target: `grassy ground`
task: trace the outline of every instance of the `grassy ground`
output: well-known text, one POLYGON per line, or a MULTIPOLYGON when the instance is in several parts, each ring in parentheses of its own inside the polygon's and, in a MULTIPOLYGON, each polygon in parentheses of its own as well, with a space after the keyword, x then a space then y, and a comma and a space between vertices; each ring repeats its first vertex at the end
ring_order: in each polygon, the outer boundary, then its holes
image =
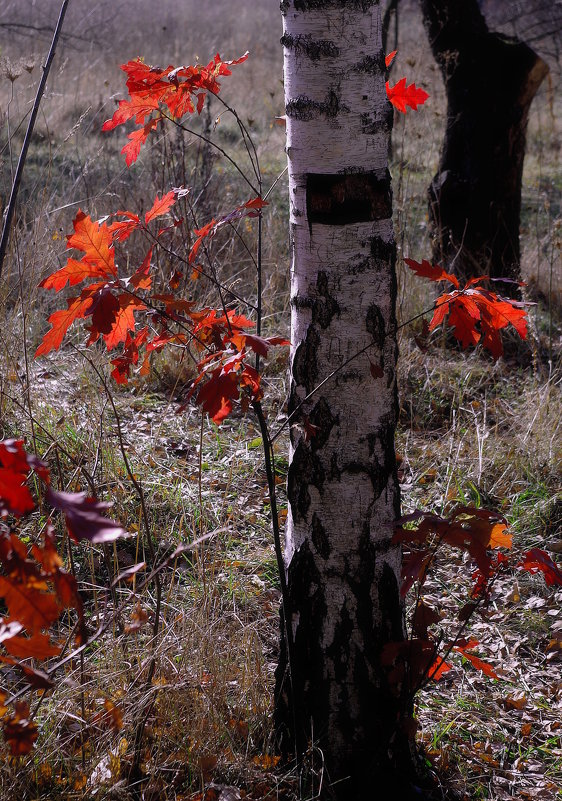
MULTIPOLYGON (((127 605, 109 633, 91 648, 84 661, 68 665, 62 684, 36 711, 41 731, 34 756, 12 763, 2 757, 0 797, 39 799, 129 798, 127 783, 138 722, 146 715, 146 740, 141 767, 148 776, 145 799, 305 798, 297 777, 278 773, 272 736, 271 696, 277 646, 279 596, 259 433, 253 418, 238 416, 218 429, 191 407, 179 417, 175 410, 189 371, 170 357, 157 359, 150 379, 114 394, 125 450, 149 503, 152 542, 160 559, 200 535, 213 535, 191 558, 181 557, 164 571, 160 635, 153 641, 150 628, 156 606, 154 586, 121 585, 113 597, 103 588, 122 570, 146 556, 137 495, 126 474, 115 415, 92 365, 70 348, 34 363, 31 357, 46 327, 45 316, 58 304, 36 285, 64 259, 64 237, 79 206, 95 217, 123 207, 140 210, 164 189, 182 184, 198 187, 196 217, 201 222, 247 198, 232 169, 195 143, 173 137, 159 142, 128 172, 119 155, 124 135, 102 136, 99 130, 124 88, 117 64, 143 53, 151 63, 190 63, 197 56, 253 54, 229 81, 226 95, 254 132, 267 185, 285 168, 283 133, 273 118, 283 113, 278 4, 159 2, 156 17, 153 3, 102 0, 73 5, 66 29, 69 34, 56 63, 30 153, 16 229, 0 291, 0 436, 23 436, 59 468, 71 490, 80 486, 82 467, 94 473, 100 496, 114 501, 113 515, 139 536, 110 548, 74 549, 75 571, 87 595, 90 626, 124 600, 127 605), (123 721, 114 728, 98 714, 107 699, 118 706, 123 721), (150 687, 145 682, 151 657, 157 666, 150 687), (224 787, 238 787, 242 795, 228 795, 224 787), (127 625, 141 623, 137 633, 127 633, 127 625)), ((501 510, 512 523, 516 548, 547 547, 559 554, 562 540, 560 342, 560 101, 546 82, 532 106, 524 180, 522 226, 523 267, 535 299, 529 348, 495 364, 482 354, 452 352, 438 336, 425 354, 417 348, 410 328, 402 329, 399 372, 401 412, 398 436, 404 513, 419 508, 443 513, 458 501, 501 510)), ((472 625, 483 656, 502 672, 500 680, 489 680, 459 660, 444 680, 419 695, 420 742, 444 781, 469 798, 555 798, 562 781, 560 634, 561 594, 546 588, 542 579, 512 573, 496 585, 491 609, 472 625)), ((444 99, 439 74, 431 61, 418 17, 412 8, 401 21, 399 68, 432 94, 423 111, 397 119, 392 145, 398 254, 420 259, 429 252, 425 192, 437 163, 444 121, 444 99)), ((40 29, 54 23, 59 3, 0 2, 0 57, 7 59, 0 84, 1 132, 0 203, 5 204, 40 63, 49 43, 40 29), (6 20, 35 29, 2 26, 6 20)), ((282 177, 272 194, 264 245, 266 326, 284 334, 288 328, 286 180, 282 177)), ((427 602, 452 603, 464 587, 466 566, 448 554, 426 587, 427 602)), ((252 265, 239 245, 225 240, 219 258, 222 277, 253 297, 252 265)), ((422 281, 407 275, 399 258, 399 313, 403 322, 432 304, 422 281)), ((267 407, 272 421, 283 421, 286 355, 275 356, 267 371, 267 407)), ((281 437, 275 446, 282 520, 286 510, 287 441, 281 437)), ((216 131, 219 143, 243 159, 231 120, 222 117, 216 131)), ((105 354, 92 350, 93 363, 104 370, 105 354)))

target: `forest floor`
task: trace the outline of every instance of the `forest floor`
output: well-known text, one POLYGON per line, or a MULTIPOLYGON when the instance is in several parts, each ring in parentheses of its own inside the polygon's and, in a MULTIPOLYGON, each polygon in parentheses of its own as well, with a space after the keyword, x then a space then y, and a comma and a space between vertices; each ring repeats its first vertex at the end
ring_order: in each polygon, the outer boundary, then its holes
MULTIPOLYGON (((125 609, 83 658, 70 662, 57 688, 37 705, 39 736, 33 754, 14 760, 0 755, 0 799, 133 799, 129 778, 139 720, 145 721, 141 766, 144 800, 232 801, 239 798, 312 799, 322 772, 314 751, 300 772, 280 767, 272 730, 273 674, 278 654, 279 592, 260 430, 251 414, 236 413, 218 428, 190 404, 178 415, 193 373, 179 357, 157 354, 148 379, 135 378, 125 389, 99 380, 107 374, 107 354, 95 347, 83 355, 84 331, 77 329, 68 346, 37 361, 31 357, 47 327, 46 318, 62 301, 37 288, 40 280, 64 262, 64 240, 79 206, 95 218, 126 207, 139 212, 170 186, 191 185, 201 223, 246 200, 247 191, 225 163, 195 142, 164 136, 128 171, 120 155, 124 134, 101 137, 100 128, 124 93, 124 79, 116 65, 143 52, 148 63, 189 63, 196 55, 206 62, 218 49, 226 59, 253 53, 225 85, 225 93, 255 136, 266 186, 278 179, 265 216, 263 253, 265 326, 268 333, 288 334, 288 223, 283 130, 274 120, 283 114, 282 61, 277 4, 177 3, 161 0, 157 27, 152 3, 121 0, 79 1, 72 11, 28 159, 18 219, 0 291, 0 439, 19 436, 48 461, 65 489, 81 489, 84 469, 94 476, 99 497, 114 503, 110 514, 135 536, 108 546, 73 546, 73 567, 87 601, 88 624, 92 627, 122 603, 125 609), (209 535, 192 554, 179 556, 163 569, 159 636, 150 635, 157 606, 154 583, 139 591, 145 573, 109 592, 106 587, 129 566, 148 559, 137 492, 128 477, 123 452, 146 496, 157 564, 178 546, 209 535), (152 658, 157 666, 149 685, 145 678, 152 658)), ((417 326, 401 329, 399 369, 400 420, 396 443, 404 514, 420 509, 445 515, 458 503, 499 511, 510 523, 516 552, 541 546, 556 560, 562 551, 562 290, 560 184, 561 99, 552 92, 559 66, 532 104, 525 166, 521 231, 524 275, 528 283, 530 333, 526 345, 507 342, 506 357, 494 362, 483 351, 457 351, 436 334, 423 352, 416 343, 417 326)), ((500 676, 492 680, 459 655, 441 680, 427 685, 417 696, 418 739, 427 768, 464 799, 560 799, 562 783, 562 594, 538 576, 513 570, 495 582, 490 606, 473 619, 468 633, 479 641, 477 652, 500 676)), ((445 113, 443 90, 416 11, 407 3, 400 23, 398 80, 404 73, 431 94, 423 110, 395 120, 392 157, 401 322, 432 306, 431 292, 404 268, 402 256, 423 259, 429 252, 425 194, 438 160, 445 113)), ((1 82, 0 205, 5 203, 38 70, 25 69, 42 58, 48 45, 40 30, 55 21, 58 3, 6 2, 3 18, 35 30, 0 29, 1 82)), ((424 601, 442 611, 439 626, 448 631, 471 576, 465 560, 452 552, 442 552, 424 588, 424 601)), ((264 404, 272 431, 286 420, 287 353, 279 348, 266 365, 264 404)), ((222 279, 252 295, 253 263, 237 239, 216 240, 222 279)), ((208 118, 220 145, 244 162, 234 124, 213 105, 208 118)), ((286 516, 287 431, 276 440, 275 455, 280 523, 286 516)), ((199 301, 212 303, 212 287, 201 280, 194 291, 199 301)), ((39 513, 23 532, 33 543, 43 521, 39 513)), ((255 245, 256 223, 248 220, 240 231, 255 245)), ((13 671, 1 668, 0 687, 12 687, 13 671)))

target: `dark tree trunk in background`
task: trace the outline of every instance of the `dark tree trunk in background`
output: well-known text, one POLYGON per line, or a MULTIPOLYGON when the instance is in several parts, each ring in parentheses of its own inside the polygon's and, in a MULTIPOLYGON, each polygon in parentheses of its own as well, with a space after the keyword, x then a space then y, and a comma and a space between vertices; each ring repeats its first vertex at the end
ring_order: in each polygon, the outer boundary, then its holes
MULTIPOLYGON (((441 69, 447 93, 447 125, 438 171, 429 189, 429 208, 434 260, 463 278, 484 274, 520 280, 520 255, 519 234, 522 175, 529 108, 537 90, 548 71, 548 67, 534 51, 523 42, 489 31, 476 0, 421 0, 424 22, 434 56, 441 69)), ((504 285, 504 294, 517 295, 516 285, 504 285)))

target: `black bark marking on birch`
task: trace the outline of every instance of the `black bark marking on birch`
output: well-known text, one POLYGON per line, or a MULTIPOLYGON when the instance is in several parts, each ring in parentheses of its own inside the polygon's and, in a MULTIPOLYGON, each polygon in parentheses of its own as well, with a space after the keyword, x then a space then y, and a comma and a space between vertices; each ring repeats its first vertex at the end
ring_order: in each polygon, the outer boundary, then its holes
POLYGON ((320 460, 301 439, 298 443, 294 452, 288 472, 287 487, 287 492, 293 518, 297 522, 306 518, 311 502, 308 486, 312 486, 321 491, 325 478, 325 472, 320 460))
POLYGON ((309 416, 309 420, 312 425, 316 427, 315 435, 311 437, 310 444, 311 451, 314 453, 322 449, 328 440, 331 431, 334 425, 339 425, 339 417, 334 417, 332 414, 328 404, 324 398, 320 398, 320 400, 316 403, 309 416))
MULTIPOLYGON (((320 343, 320 337, 314 325, 309 325, 306 336, 299 344, 293 357, 292 370, 293 379, 296 384, 305 388, 307 394, 309 394, 318 382, 318 373, 317 356, 320 343)), ((289 413, 291 413, 298 404, 298 398, 291 398, 289 404, 289 413)))
POLYGON ((362 61, 357 63, 354 68, 354 71, 367 73, 375 75, 380 75, 385 73, 386 67, 384 60, 384 56, 381 50, 379 56, 367 56, 362 61))
POLYGON ((371 113, 363 113, 360 118, 361 122, 361 131, 363 134, 372 135, 382 133, 390 133, 392 129, 392 122, 388 120, 387 115, 382 118, 375 116, 371 113))
POLYGON ((330 686, 325 673, 325 657, 320 640, 319 633, 323 628, 327 613, 327 606, 325 598, 325 579, 319 571, 309 544, 306 540, 294 554, 288 567, 288 583, 291 607, 294 615, 298 615, 298 623, 295 633, 294 646, 295 662, 302 670, 294 677, 294 698, 291 698, 290 687, 284 680, 286 665, 286 651, 282 650, 276 675, 276 693, 285 703, 276 705, 275 712, 276 729, 280 734, 280 745, 282 754, 288 754, 296 747, 301 752, 310 739, 310 718, 314 718, 322 733, 326 733, 327 727, 326 712, 329 708, 329 694, 330 686), (293 725, 292 711, 294 707, 297 718, 296 744, 292 737, 293 725))
POLYGON ((331 553, 331 550, 328 537, 324 528, 317 514, 313 513, 311 529, 312 530, 311 539, 319 555, 324 559, 328 559, 331 553))
POLYGON ((395 257, 395 245, 394 241, 389 242, 379 237, 373 237, 370 244, 370 251, 377 264, 377 269, 387 271, 389 262, 392 263, 395 257))
POLYGON ((312 100, 305 95, 301 95, 287 103, 285 108, 287 116, 299 121, 310 121, 324 115, 328 118, 335 119, 341 112, 349 112, 349 108, 340 102, 340 93, 339 88, 331 88, 323 102, 312 100))
POLYGON ((310 298, 309 296, 305 296, 297 294, 291 298, 291 304, 295 309, 300 310, 307 309, 312 307, 314 303, 314 299, 310 298))
POLYGON ((283 46, 293 50, 303 52, 309 59, 314 61, 323 58, 335 58, 339 56, 340 51, 336 44, 331 40, 314 40, 310 34, 293 36, 287 33, 281 37, 280 42, 283 46))
POLYGON ((338 462, 338 458, 336 453, 332 453, 330 459, 330 466, 328 474, 329 481, 339 481, 341 478, 341 469, 338 462))
POLYGON ((365 322, 366 328, 373 339, 375 344, 380 348, 382 348, 385 342, 385 322, 382 314, 379 308, 375 305, 371 305, 368 309, 365 322))
MULTIPOLYGON (((297 11, 310 11, 335 7, 341 8, 343 5, 350 9, 358 9, 361 11, 366 12, 375 5, 379 4, 380 0, 342 0, 313 0, 294 0, 294 9, 297 11)), ((283 0, 281 4, 281 11, 285 14, 290 9, 290 4, 287 0, 283 0)))
POLYGON ((316 287, 317 291, 317 296, 312 305, 312 317, 313 323, 318 323, 322 329, 326 329, 330 324, 334 316, 340 313, 340 308, 336 300, 330 295, 328 283, 328 275, 323 271, 318 272, 316 287))
POLYGON ((330 175, 309 173, 307 177, 306 194, 307 216, 309 224, 343 225, 391 218, 392 213, 392 198, 389 183, 386 178, 381 180, 375 173, 355 173, 330 175))
MULTIPOLYGON (((395 474, 397 469, 394 442, 394 435, 396 423, 396 414, 391 412, 388 421, 382 422, 377 432, 369 433, 367 437, 368 441, 370 466, 368 471, 373 487, 375 500, 379 498, 388 485, 390 480, 395 474), (378 459, 377 452, 383 454, 383 462, 378 459)), ((400 515, 399 510, 399 496, 397 492, 397 502, 395 502, 395 514, 397 520, 400 515)))
MULTIPOLYGON (((328 659, 332 664, 334 678, 339 687, 341 709, 346 709, 347 685, 347 680, 349 657, 349 646, 354 630, 354 623, 344 601, 340 614, 340 618, 335 625, 332 642, 326 650, 326 655, 328 659)), ((351 725, 351 718, 349 722, 351 725)))

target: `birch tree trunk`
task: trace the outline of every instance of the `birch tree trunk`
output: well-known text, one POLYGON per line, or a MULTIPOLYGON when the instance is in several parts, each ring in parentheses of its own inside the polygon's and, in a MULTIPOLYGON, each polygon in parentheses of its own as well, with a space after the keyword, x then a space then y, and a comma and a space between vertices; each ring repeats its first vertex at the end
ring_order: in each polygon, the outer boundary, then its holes
POLYGON ((396 474, 394 437, 397 414, 395 311, 396 286, 391 188, 386 159, 393 112, 386 98, 379 0, 284 0, 281 4, 284 26, 285 92, 292 248, 291 302, 292 306, 290 414, 291 418, 291 448, 288 481, 289 506, 285 553, 293 650, 289 678, 286 636, 283 640, 277 676, 276 721, 285 749, 302 753, 310 742, 321 749, 330 797, 355 800, 369 798, 377 786, 402 786, 411 774, 410 741, 400 725, 403 709, 387 685, 379 656, 386 641, 403 639, 403 616, 399 596, 400 552, 391 542, 393 521, 399 516, 399 491, 396 474), (342 368, 309 399, 304 399, 337 368, 342 368), (347 363, 363 347, 364 353, 347 363))

